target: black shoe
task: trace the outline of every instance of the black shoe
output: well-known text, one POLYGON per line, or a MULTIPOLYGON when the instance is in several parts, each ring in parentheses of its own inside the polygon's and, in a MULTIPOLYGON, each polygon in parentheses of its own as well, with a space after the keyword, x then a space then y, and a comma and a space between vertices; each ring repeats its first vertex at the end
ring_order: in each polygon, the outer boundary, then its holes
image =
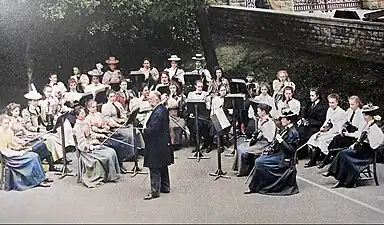
POLYGON ((246 194, 250 194, 253 193, 249 190, 247 190, 243 193, 246 194))
POLYGON ((52 167, 51 168, 50 166, 49 171, 54 172, 58 172, 62 171, 58 168, 54 166, 52 167))
POLYGON ((339 182, 338 182, 333 186, 330 188, 337 188, 342 187, 342 184, 339 182))
POLYGON ((159 195, 155 195, 151 193, 148 194, 148 195, 144 197, 144 200, 149 200, 154 199, 159 197, 159 195))
POLYGON ((317 165, 315 164, 317 163, 310 161, 304 165, 304 168, 309 168, 317 165))
POLYGON ((208 147, 206 151, 206 153, 210 153, 212 151, 213 147, 211 145, 209 146, 208 147))
POLYGON ((170 193, 170 190, 160 190, 161 193, 166 193, 164 194, 170 193))
POLYGON ((321 175, 325 177, 330 177, 332 175, 328 172, 321 173, 321 175))

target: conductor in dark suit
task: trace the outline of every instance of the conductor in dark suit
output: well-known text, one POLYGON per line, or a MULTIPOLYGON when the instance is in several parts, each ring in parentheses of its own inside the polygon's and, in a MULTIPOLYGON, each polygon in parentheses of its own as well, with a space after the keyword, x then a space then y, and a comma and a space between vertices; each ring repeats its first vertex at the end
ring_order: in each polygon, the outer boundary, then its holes
POLYGON ((170 193, 170 182, 168 166, 174 163, 174 158, 170 143, 169 122, 169 116, 167 108, 160 103, 161 95, 159 91, 152 91, 149 95, 149 104, 153 107, 153 111, 146 124, 146 128, 144 130, 144 138, 146 149, 144 155, 144 167, 148 167, 150 171, 151 191, 144 199, 147 200, 158 198, 161 193, 170 193))

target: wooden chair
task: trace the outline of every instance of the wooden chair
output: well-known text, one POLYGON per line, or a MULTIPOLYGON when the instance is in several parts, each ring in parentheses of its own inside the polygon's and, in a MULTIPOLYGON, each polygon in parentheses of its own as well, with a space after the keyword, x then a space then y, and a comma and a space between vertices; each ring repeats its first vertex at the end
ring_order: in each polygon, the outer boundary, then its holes
POLYGON ((375 149, 374 150, 374 156, 372 159, 372 160, 360 174, 360 176, 358 180, 364 180, 362 181, 368 180, 372 180, 372 178, 375 182, 376 186, 379 186, 378 178, 377 173, 376 164, 379 153, 379 151, 381 155, 384 149, 384 145, 382 145, 375 149))
POLYGON ((83 173, 82 168, 82 162, 80 156, 81 152, 80 154, 80 151, 78 147, 78 144, 77 139, 75 135, 73 135, 74 142, 76 151, 77 163, 77 182, 80 183, 81 183, 82 171, 83 173))

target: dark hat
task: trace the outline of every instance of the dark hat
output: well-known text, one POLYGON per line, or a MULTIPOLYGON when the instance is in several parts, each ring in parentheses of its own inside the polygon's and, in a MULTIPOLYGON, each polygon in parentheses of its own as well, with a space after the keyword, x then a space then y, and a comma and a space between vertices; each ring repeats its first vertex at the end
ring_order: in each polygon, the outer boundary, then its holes
POLYGON ((289 110, 290 111, 285 111, 281 113, 283 114, 279 116, 279 120, 283 119, 281 118, 286 118, 290 120, 292 120, 292 119, 297 117, 297 115, 293 113, 293 112, 289 110))

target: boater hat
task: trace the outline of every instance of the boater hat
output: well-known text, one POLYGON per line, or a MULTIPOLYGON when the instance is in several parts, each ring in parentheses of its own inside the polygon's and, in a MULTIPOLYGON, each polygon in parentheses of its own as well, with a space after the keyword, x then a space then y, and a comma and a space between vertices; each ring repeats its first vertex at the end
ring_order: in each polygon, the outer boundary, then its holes
POLYGON ((104 74, 102 72, 96 69, 92 69, 94 70, 88 72, 89 75, 94 76, 101 76, 104 74))
POLYGON ((289 110, 290 111, 285 111, 281 113, 283 114, 279 116, 279 120, 283 119, 281 118, 286 118, 290 120, 292 120, 297 117, 297 115, 293 113, 293 112, 289 110))
POLYGON ((363 106, 362 109, 362 111, 363 113, 368 112, 372 112, 377 110, 378 109, 380 108, 378 106, 374 106, 372 103, 368 103, 368 104, 363 106))
POLYGON ((168 60, 169 61, 179 61, 182 59, 180 58, 176 55, 171 55, 170 59, 169 57, 168 60))
POLYGON ((28 92, 28 93, 24 95, 25 98, 29 100, 40 100, 42 97, 43 96, 39 93, 38 93, 36 88, 34 84, 31 84, 32 90, 28 92))
POLYGON ((202 61, 206 60, 205 59, 205 57, 203 57, 203 54, 197 54, 193 57, 192 58, 193 60, 202 61))
POLYGON ((114 56, 110 56, 108 60, 106 60, 106 63, 109 64, 118 64, 119 63, 119 59, 118 61, 114 56))

